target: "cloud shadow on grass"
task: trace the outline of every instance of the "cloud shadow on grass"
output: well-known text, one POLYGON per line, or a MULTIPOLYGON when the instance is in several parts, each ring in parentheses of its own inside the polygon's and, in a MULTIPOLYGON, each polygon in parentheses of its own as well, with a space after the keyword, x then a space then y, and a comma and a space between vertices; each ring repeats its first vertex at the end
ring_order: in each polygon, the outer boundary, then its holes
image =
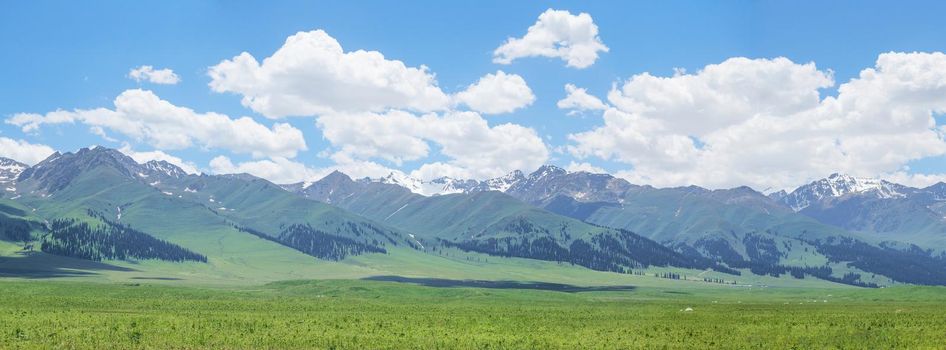
POLYGON ((417 278, 397 276, 374 276, 363 278, 363 280, 407 283, 424 286, 443 288, 455 288, 460 287, 477 288, 500 289, 520 289, 554 291, 571 293, 582 292, 607 291, 632 291, 637 288, 633 286, 579 286, 555 283, 541 282, 499 281, 475 280, 457 280, 434 278, 417 278))

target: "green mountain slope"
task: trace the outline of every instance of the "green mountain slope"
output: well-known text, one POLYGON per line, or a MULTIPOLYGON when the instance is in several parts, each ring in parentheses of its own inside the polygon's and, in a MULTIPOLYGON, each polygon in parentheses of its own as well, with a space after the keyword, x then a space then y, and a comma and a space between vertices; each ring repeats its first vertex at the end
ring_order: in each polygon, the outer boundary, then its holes
POLYGON ((353 212, 412 233, 416 239, 428 249, 437 249, 439 245, 502 256, 512 256, 573 263, 596 269, 618 271, 655 265, 669 265, 700 268, 713 267, 723 269, 708 261, 685 256, 631 232, 592 225, 529 205, 500 192, 481 192, 470 194, 455 194, 427 197, 415 194, 399 186, 365 181, 354 181, 343 174, 336 172, 305 188, 299 187, 294 188, 305 196, 329 203, 353 212))
POLYGON ((47 218, 70 218, 101 225, 112 221, 207 256, 211 262, 216 258, 226 258, 222 252, 228 250, 220 242, 233 236, 252 241, 266 240, 319 258, 342 259, 349 255, 371 252, 385 252, 385 247, 411 247, 412 243, 401 233, 324 204, 294 196, 263 180, 244 176, 219 177, 187 175, 166 167, 139 165, 119 152, 103 148, 82 149, 76 153, 57 154, 24 172, 18 179, 17 189, 22 195, 18 202, 35 209, 37 215, 47 218), (204 192, 184 191, 189 187, 200 188, 204 192), (209 198, 218 198, 223 204, 212 203, 209 198), (180 187, 180 194, 170 191, 180 187))
POLYGON ((885 241, 889 239, 846 230, 798 213, 773 199, 746 187, 723 190, 709 190, 693 186, 661 189, 645 186, 635 186, 605 174, 571 173, 552 167, 543 168, 509 187, 505 192, 551 211, 603 226, 622 228, 638 232, 683 252, 715 259, 735 268, 747 268, 758 274, 810 274, 832 279, 869 280, 869 276, 883 274, 896 280, 913 283, 946 284, 946 270, 936 266, 946 264, 946 257, 908 244, 885 241), (826 274, 825 267, 831 268, 831 274, 826 274))

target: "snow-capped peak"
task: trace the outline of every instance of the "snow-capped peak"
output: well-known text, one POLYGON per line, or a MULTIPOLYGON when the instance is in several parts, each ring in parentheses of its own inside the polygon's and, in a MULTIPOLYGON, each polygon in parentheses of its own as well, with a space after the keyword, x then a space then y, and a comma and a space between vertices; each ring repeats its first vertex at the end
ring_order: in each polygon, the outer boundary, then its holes
POLYGON ((781 200, 796 211, 800 211, 814 203, 825 199, 834 198, 850 195, 871 195, 880 198, 891 198, 904 197, 905 193, 901 192, 904 186, 878 179, 859 177, 835 173, 826 178, 809 183, 782 197, 781 200))
POLYGON ((876 191, 882 198, 890 198, 904 195, 895 189, 895 185, 886 181, 878 179, 857 177, 835 173, 823 180, 827 184, 831 194, 836 197, 852 193, 862 193, 872 191, 876 191))
POLYGON ((21 172, 28 167, 24 164, 11 159, 0 157, 0 172, 18 173, 21 172))
POLYGON ((547 164, 538 168, 535 172, 531 173, 529 177, 534 179, 539 178, 546 177, 552 175, 563 175, 569 173, 564 169, 553 165, 547 164))
POLYGON ((505 192, 512 186, 516 183, 525 179, 524 174, 520 170, 516 170, 502 177, 487 180, 483 181, 483 190, 490 191, 496 191, 505 192))
POLYGON ((176 178, 183 177, 187 175, 185 171, 178 167, 166 161, 151 160, 141 165, 151 171, 157 173, 162 174, 166 176, 176 178))
POLYGON ((369 182, 373 182, 396 185, 403 187, 414 193, 426 196, 441 194, 452 193, 447 183, 443 178, 430 181, 425 181, 411 177, 401 172, 390 172, 387 176, 379 178, 364 178, 369 182), (435 182, 441 179, 443 183, 435 182))
POLYGON ((0 184, 13 184, 16 179, 28 166, 24 164, 11 159, 0 157, 0 184))
POLYGON ((533 181, 551 176, 555 176, 569 174, 566 170, 553 165, 544 165, 527 176, 521 170, 515 170, 501 177, 484 180, 458 179, 447 177, 442 177, 430 180, 423 180, 411 177, 401 172, 393 172, 382 178, 366 178, 361 181, 399 185, 415 193, 427 196, 457 193, 466 193, 492 191, 506 192, 517 184, 531 180, 533 181))
POLYGON ((475 180, 464 180, 447 177, 442 177, 427 181, 420 181, 427 186, 426 192, 441 195, 446 194, 469 192, 473 187, 479 184, 479 182, 475 180))
POLYGON ((427 196, 453 194, 454 193, 464 193, 484 191, 504 191, 517 181, 524 179, 522 172, 517 170, 503 177, 482 181, 466 179, 456 179, 446 176, 428 180, 417 179, 400 172, 393 172, 386 176, 381 178, 366 178, 361 181, 398 185, 405 188, 414 193, 427 196))

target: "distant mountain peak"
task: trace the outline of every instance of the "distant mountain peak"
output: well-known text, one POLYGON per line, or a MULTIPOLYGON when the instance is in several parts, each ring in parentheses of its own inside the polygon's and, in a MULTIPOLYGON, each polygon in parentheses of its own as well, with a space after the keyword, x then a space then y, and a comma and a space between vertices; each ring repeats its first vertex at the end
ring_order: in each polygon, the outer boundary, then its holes
POLYGON ((9 165, 13 164, 17 165, 26 166, 25 164, 16 160, 9 158, 4 157, 0 157, 0 165, 9 165))
POLYGON ((30 191, 50 194, 64 188, 82 173, 95 169, 109 169, 124 177, 144 182, 152 186, 163 183, 170 179, 183 179, 189 175, 179 167, 163 160, 153 160, 142 164, 118 150, 100 146, 93 146, 79 149, 75 152, 55 153, 39 163, 22 171, 17 178, 18 187, 25 184, 30 191))
POLYGON ((858 177, 836 173, 826 179, 833 196, 841 196, 853 193, 862 193, 876 191, 879 196, 886 198, 899 197, 904 195, 899 191, 903 186, 899 185, 883 180, 874 178, 858 177))
POLYGON ((0 187, 1 185, 0 192, 4 191, 11 192, 15 191, 15 182, 17 178, 22 172, 29 167, 25 164, 9 158, 0 157, 0 187))
POLYGON ((533 178, 550 176, 559 175, 564 175, 569 172, 564 169, 551 164, 541 165, 537 170, 530 174, 530 177, 533 178))
POLYGON ((136 178, 141 166, 128 156, 116 150, 103 147, 81 148, 74 153, 70 152, 62 153, 56 152, 36 165, 25 169, 17 178, 18 186, 29 182, 31 190, 37 190, 43 193, 52 193, 66 186, 81 173, 94 168, 104 167, 113 169, 124 176, 131 178, 136 178))
POLYGON ((55 151, 54 153, 49 156, 45 159, 41 161, 37 164, 35 166, 37 167, 54 162, 62 157, 62 153, 58 152, 60 151, 55 151))
POLYGON ((817 202, 828 199, 854 195, 867 195, 879 198, 896 198, 905 196, 906 186, 900 185, 876 178, 858 177, 840 173, 833 173, 827 177, 804 185, 780 198, 782 202, 796 211, 800 211, 817 202))
MULTIPOLYGON (((352 178, 338 170, 335 170, 330 173, 318 181, 331 181, 333 182, 338 181, 353 182, 352 178)), ((304 186, 307 187, 309 186, 304 186)))
POLYGON ((734 187, 732 188, 724 191, 729 191, 734 193, 749 194, 756 195, 760 195, 761 193, 750 187, 745 185, 734 187))
POLYGON ((505 192, 515 184, 525 180, 526 178, 523 172, 519 170, 515 170, 502 177, 485 180, 475 189, 479 191, 494 191, 505 192))
POLYGON ((166 176, 174 178, 179 178, 187 176, 187 174, 184 170, 177 166, 166 161, 162 160, 152 160, 142 164, 142 167, 156 173, 166 176))
POLYGON ((932 198, 939 201, 946 201, 946 183, 942 182, 937 183, 932 185, 925 188, 924 187, 924 191, 931 194, 932 198))

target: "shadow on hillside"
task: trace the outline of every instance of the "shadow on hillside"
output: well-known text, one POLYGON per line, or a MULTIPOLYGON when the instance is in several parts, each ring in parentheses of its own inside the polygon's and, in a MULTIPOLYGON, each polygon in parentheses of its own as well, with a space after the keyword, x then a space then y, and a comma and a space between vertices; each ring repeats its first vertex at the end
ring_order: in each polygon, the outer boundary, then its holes
POLYGON ((363 280, 407 283, 431 287, 447 288, 462 287, 499 289, 521 289, 553 291, 572 293, 581 292, 606 291, 632 291, 637 287, 631 286, 578 286, 565 284, 538 282, 500 281, 472 280, 456 280, 433 278, 416 278, 397 276, 373 276, 364 278, 363 280))
POLYGON ((19 252, 12 256, 0 256, 0 277, 12 277, 38 279, 62 277, 75 277, 97 275, 99 271, 137 271, 133 269, 111 265, 104 263, 59 256, 37 252, 19 252))
POLYGON ((16 216, 23 216, 26 214, 23 210, 15 208, 11 206, 1 203, 0 204, 0 212, 6 213, 9 214, 16 216))
POLYGON ((148 280, 167 281, 174 281, 183 280, 182 278, 170 277, 131 277, 131 279, 136 280, 148 280))

